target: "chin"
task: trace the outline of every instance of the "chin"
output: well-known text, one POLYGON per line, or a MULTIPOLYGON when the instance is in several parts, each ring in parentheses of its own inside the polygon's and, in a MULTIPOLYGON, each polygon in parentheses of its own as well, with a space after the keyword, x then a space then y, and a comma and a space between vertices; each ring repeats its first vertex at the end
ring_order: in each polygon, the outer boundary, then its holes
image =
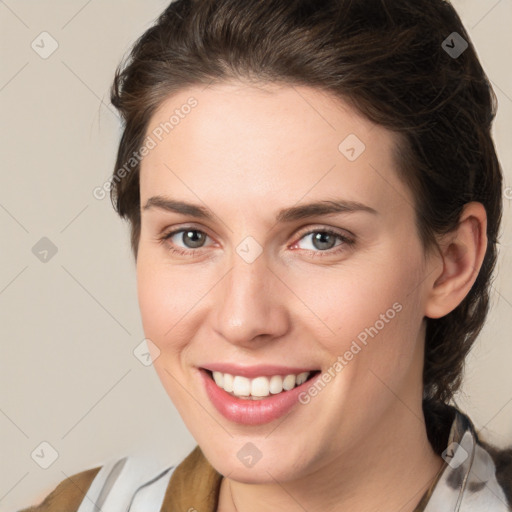
POLYGON ((304 457, 288 452, 286 458, 275 452, 268 443, 266 450, 270 451, 269 457, 265 457, 265 448, 262 448, 261 458, 252 460, 248 458, 244 460, 245 453, 250 453, 250 449, 244 452, 243 448, 252 442, 237 440, 222 449, 217 446, 213 447, 200 444, 201 449, 212 466, 221 474, 237 481, 250 484, 272 484, 277 480, 281 482, 293 480, 303 477, 305 471, 304 467, 305 463, 304 457))

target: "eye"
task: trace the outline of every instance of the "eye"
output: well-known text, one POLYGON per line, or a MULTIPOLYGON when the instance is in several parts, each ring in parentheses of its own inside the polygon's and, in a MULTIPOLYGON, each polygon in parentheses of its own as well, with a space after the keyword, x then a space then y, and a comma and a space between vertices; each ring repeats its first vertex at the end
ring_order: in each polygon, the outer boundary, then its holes
MULTIPOLYGON (((320 256, 336 254, 343 251, 352 246, 356 241, 339 232, 325 228, 320 228, 303 233, 298 241, 291 248, 297 247, 311 253, 314 256, 320 256), (301 246, 301 241, 309 238, 309 242, 301 246)), ((204 247, 206 239, 210 238, 205 232, 193 227, 185 227, 165 233, 157 239, 162 243, 165 243, 169 251, 173 253, 185 256, 192 256, 204 247), (184 245, 181 248, 179 244, 184 245)))
POLYGON ((190 227, 185 227, 162 235, 159 239, 161 242, 166 244, 171 252, 183 255, 187 255, 194 254, 197 249, 201 249, 206 239, 209 238, 207 234, 200 230, 190 227), (178 242, 182 243, 184 247, 179 247, 178 242))
POLYGON ((320 229, 311 230, 301 235, 300 240, 294 246, 314 253, 314 256, 323 256, 322 252, 329 255, 336 254, 344 250, 353 245, 355 241, 341 233, 333 230, 324 228, 320 229), (309 240, 309 243, 304 244, 301 246, 300 244, 302 240, 309 240), (336 244, 337 240, 341 241, 337 244, 336 244))

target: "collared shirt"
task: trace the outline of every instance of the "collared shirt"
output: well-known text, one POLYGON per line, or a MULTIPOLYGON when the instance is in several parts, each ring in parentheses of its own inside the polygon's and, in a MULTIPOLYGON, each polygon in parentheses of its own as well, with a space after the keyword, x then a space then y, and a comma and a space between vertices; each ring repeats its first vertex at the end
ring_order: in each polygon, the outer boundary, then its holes
MULTIPOLYGON (((98 512, 146 512, 150 510, 165 512, 217 512, 222 475, 213 468, 197 445, 194 450, 177 466, 162 466, 150 458, 137 456, 125 457, 66 479, 38 507, 26 509, 19 512, 98 512)), ((451 427, 447 446, 442 455, 445 462, 438 474, 415 508, 414 512, 512 512, 511 500, 512 474, 497 474, 495 462, 490 453, 480 441, 472 423, 466 415, 457 410, 451 427)))

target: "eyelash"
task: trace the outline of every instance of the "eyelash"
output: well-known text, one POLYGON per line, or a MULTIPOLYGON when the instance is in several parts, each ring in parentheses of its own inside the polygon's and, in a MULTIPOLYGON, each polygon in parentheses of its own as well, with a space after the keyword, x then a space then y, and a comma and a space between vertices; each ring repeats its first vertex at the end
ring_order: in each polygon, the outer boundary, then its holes
MULTIPOLYGON (((340 239, 342 243, 334 247, 334 248, 322 251, 321 250, 315 251, 303 249, 315 257, 322 257, 335 255, 349 248, 355 244, 356 241, 336 231, 326 228, 322 229, 316 229, 305 232, 300 235, 298 241, 302 240, 306 236, 318 233, 322 233, 334 236, 340 239)), ((194 231, 202 233, 208 236, 204 231, 191 227, 182 227, 182 228, 165 233, 157 239, 160 243, 165 244, 171 253, 183 256, 194 256, 196 253, 201 251, 201 249, 185 249, 177 248, 168 243, 168 240, 178 233, 182 233, 188 231, 194 231)))

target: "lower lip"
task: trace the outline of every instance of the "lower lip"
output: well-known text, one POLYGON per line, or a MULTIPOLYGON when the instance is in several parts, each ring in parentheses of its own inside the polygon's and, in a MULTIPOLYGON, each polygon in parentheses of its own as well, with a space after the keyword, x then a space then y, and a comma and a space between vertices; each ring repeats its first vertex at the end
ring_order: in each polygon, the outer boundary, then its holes
POLYGON ((229 420, 239 424, 250 425, 258 425, 268 423, 281 417, 290 411, 298 403, 298 398, 301 393, 311 386, 318 376, 318 375, 291 390, 282 392, 278 394, 269 396, 258 400, 242 399, 235 397, 216 385, 214 381, 205 370, 200 369, 200 373, 204 382, 207 394, 213 404, 222 415, 229 420))

